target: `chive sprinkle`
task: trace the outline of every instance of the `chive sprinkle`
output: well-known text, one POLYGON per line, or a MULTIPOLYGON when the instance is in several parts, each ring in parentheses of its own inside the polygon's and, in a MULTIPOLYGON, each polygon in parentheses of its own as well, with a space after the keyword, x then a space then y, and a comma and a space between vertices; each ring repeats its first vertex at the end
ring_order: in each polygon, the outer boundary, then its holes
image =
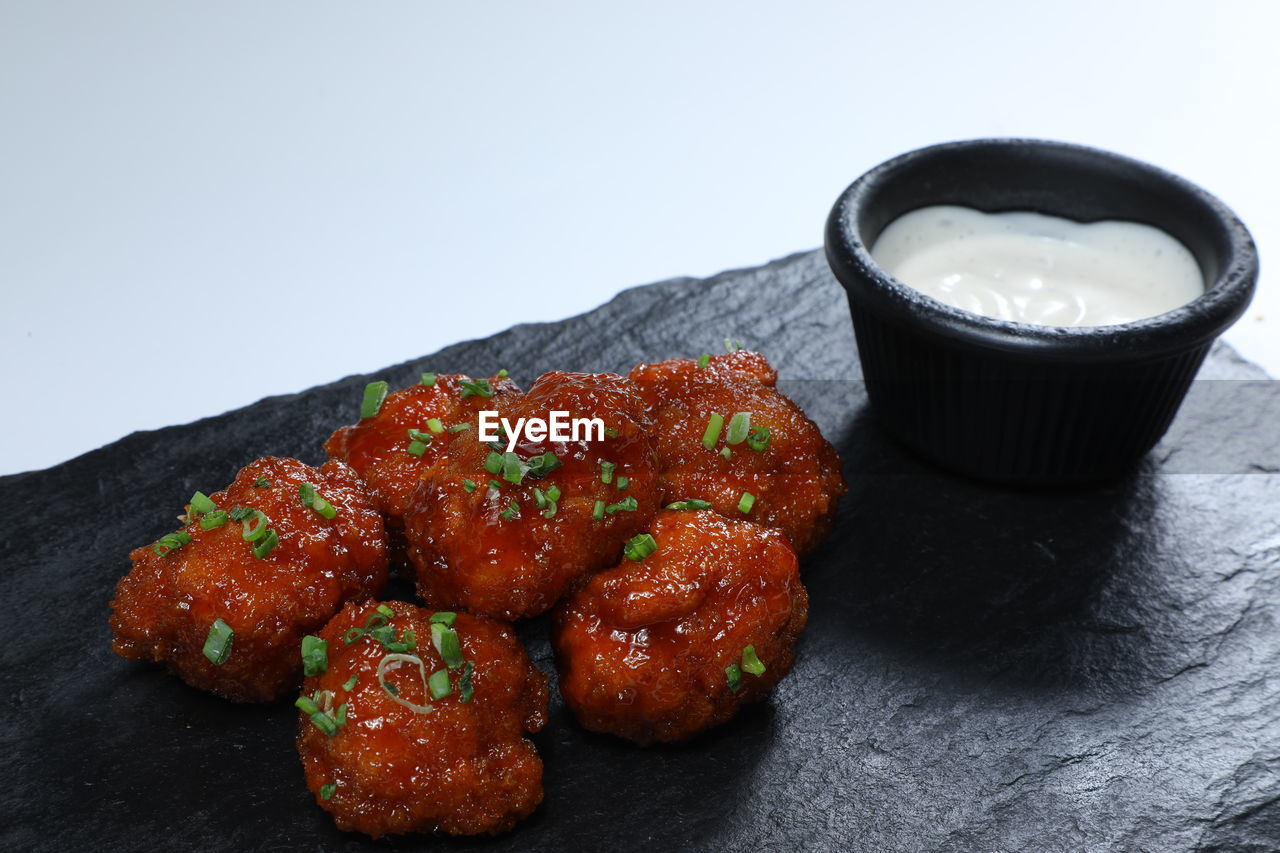
POLYGON ((215 511, 217 508, 215 503, 207 496, 202 492, 196 491, 189 502, 191 510, 200 514, 204 514, 215 511))
POLYGON ((307 635, 302 638, 301 647, 301 656, 305 676, 312 676, 320 674, 326 671, 328 666, 327 653, 328 643, 315 635, 307 635))
POLYGON ((472 681, 472 675, 475 667, 471 661, 466 661, 459 682, 460 702, 465 703, 470 702, 474 692, 472 681))
POLYGON ((360 415, 362 419, 375 417, 379 412, 388 393, 388 383, 382 380, 368 383, 364 390, 360 411, 360 415))
POLYGON ((601 483, 610 484, 613 480, 616 464, 610 461, 600 460, 600 466, 601 470, 600 477, 601 483))
POLYGON ((736 412, 730 420, 726 437, 726 442, 731 445, 736 445, 742 443, 748 436, 750 429, 750 422, 751 414, 748 412, 736 412))
POLYGON ((258 542, 267 536, 268 526, 270 522, 269 518, 259 510, 250 511, 244 518, 242 522, 242 538, 248 542, 258 542))
POLYGON ((376 606, 376 611, 387 619, 393 618, 395 615, 394 610, 389 606, 385 604, 380 604, 376 606))
POLYGON ((515 498, 512 498, 507 508, 502 511, 499 515, 504 521, 510 521, 520 517, 520 508, 518 503, 515 498))
POLYGON ((731 692, 736 694, 741 688, 741 683, 742 679, 741 670, 738 664, 734 663, 725 668, 726 681, 731 692))
POLYGON ((531 476, 539 478, 544 477, 563 464, 554 452, 548 451, 542 454, 530 457, 525 464, 526 473, 531 476))
POLYGON ((503 456, 502 478, 511 483, 517 485, 521 483, 524 475, 524 469, 518 455, 513 452, 505 452, 503 456))
POLYGON ((179 531, 161 537, 152 547, 153 552, 159 556, 166 556, 191 541, 191 535, 183 531, 179 531))
POLYGON ((604 517, 606 505, 604 500, 596 500, 593 507, 592 518, 597 521, 601 521, 604 517))
POLYGON ((234 638, 234 630, 223 620, 219 617, 210 626, 202 651, 205 657, 216 666, 221 666, 228 658, 232 650, 234 638))
POLYGON ((646 533, 634 537, 624 545, 624 555, 631 560, 639 562, 655 552, 658 548, 657 544, 652 535, 646 533))
POLYGON ((744 671, 753 675, 760 676, 765 672, 766 668, 757 655, 753 645, 748 645, 743 648, 741 659, 741 669, 744 671))
POLYGON ((447 429, 451 433, 457 433, 471 429, 471 424, 464 422, 452 426, 447 429))
POLYGON ((488 487, 495 492, 501 490, 501 483, 497 480, 492 479, 488 481, 488 487))
POLYGON ((478 486, 476 482, 468 478, 464 478, 463 483, 463 489, 469 493, 472 493, 476 490, 478 486))
POLYGON ((481 396, 487 398, 491 398, 494 392, 488 381, 484 379, 470 380, 472 379, 460 379, 458 383, 461 390, 460 397, 465 398, 472 396, 481 396))
POLYGON ((411 440, 418 441, 425 443, 429 443, 433 438, 432 432, 423 431, 413 428, 409 428, 407 431, 407 435, 411 440))
POLYGON ((295 706, 305 714, 310 715, 318 713, 320 710, 317 704, 311 698, 304 695, 299 697, 295 701, 295 706))
POLYGON ((719 453, 720 456, 725 459, 728 460, 732 458, 733 452, 731 448, 726 445, 719 453))
POLYGON ((763 451, 768 448, 770 441, 770 430, 767 426, 762 426, 753 431, 748 437, 747 442, 749 448, 755 451, 763 451))
POLYGON ((336 508, 319 494, 315 486, 307 481, 299 485, 299 494, 302 505, 311 509, 325 518, 330 519, 336 517, 336 508))
POLYGON ((547 508, 543 512, 544 518, 550 519, 556 515, 558 507, 557 503, 561 495, 560 489, 556 486, 552 484, 546 491, 547 508))
POLYGON ((232 521, 241 521, 256 511, 249 507, 235 506, 229 514, 229 519, 232 521))
POLYGON ((743 345, 741 341, 727 338, 722 342, 727 353, 732 353, 742 349, 743 345))
POLYGON ((252 485, 255 488, 267 488, 271 486, 271 480, 264 475, 256 478, 252 485))
POLYGON ((350 692, 354 688, 358 680, 358 675, 352 674, 342 686, 342 690, 350 692))
POLYGON ((228 519, 228 515, 226 511, 220 510, 215 510, 204 515, 200 519, 200 526, 202 530, 208 530, 220 527, 226 524, 228 519))
POLYGON ((328 783, 321 786, 319 793, 322 800, 327 801, 331 799, 336 791, 336 783, 328 783))
POLYGON ((328 715, 322 712, 316 712, 311 715, 310 719, 312 723, 326 735, 329 737, 336 735, 338 728, 336 721, 328 715))
POLYGON ((700 355, 697 361, 696 365, 698 369, 706 368, 709 364, 711 356, 705 353, 700 355))
POLYGON ((440 624, 446 627, 452 627, 456 621, 457 613, 450 611, 438 611, 431 614, 428 621, 433 624, 440 624))
POLYGON ((633 497, 629 496, 622 501, 605 507, 605 512, 609 514, 613 514, 619 511, 625 511, 634 512, 638 507, 638 501, 633 497))
POLYGON ((433 372, 423 372, 420 379, 422 386, 431 387, 435 385, 437 380, 437 375, 433 372))
POLYGON ((431 629, 432 641, 434 646, 446 665, 451 670, 459 668, 463 663, 463 657, 460 643, 456 630, 439 622, 431 622, 431 629))
POLYGON ((443 699, 449 695, 451 691, 449 680, 449 674, 447 669, 442 669, 432 673, 428 680, 428 686, 432 699, 437 700, 443 699))
POLYGON ((755 502, 755 498, 750 492, 744 492, 737 505, 738 510, 745 514, 749 514, 755 502))
POLYGON ((490 451, 486 457, 484 465, 486 471, 491 474, 498 474, 502 472, 504 468, 505 459, 504 454, 497 451, 490 451))
POLYGON ((690 499, 676 502, 667 505, 666 508, 670 510, 701 510, 710 509, 712 505, 710 502, 698 499, 690 499))
POLYGON ((444 432, 444 428, 442 423, 439 418, 433 418, 428 418, 427 425, 428 429, 431 433, 440 434, 444 432))
POLYGON ((508 377, 509 373, 507 369, 504 368, 499 370, 496 374, 497 378, 504 379, 508 377))
POLYGON ((723 426, 723 417, 720 413, 712 412, 710 417, 702 439, 703 446, 709 450, 713 450, 720 436, 723 426))
POLYGON ((266 534, 261 540, 254 545, 252 551, 254 556, 260 559, 264 558, 270 554, 278 544, 279 540, 277 532, 273 529, 267 529, 266 534))
POLYGON ((626 490, 629 486, 629 478, 625 476, 617 476, 616 487, 620 490, 626 490))
POLYGON ((407 452, 415 457, 419 457, 423 456, 427 447, 426 443, 416 439, 411 441, 407 447, 407 452))

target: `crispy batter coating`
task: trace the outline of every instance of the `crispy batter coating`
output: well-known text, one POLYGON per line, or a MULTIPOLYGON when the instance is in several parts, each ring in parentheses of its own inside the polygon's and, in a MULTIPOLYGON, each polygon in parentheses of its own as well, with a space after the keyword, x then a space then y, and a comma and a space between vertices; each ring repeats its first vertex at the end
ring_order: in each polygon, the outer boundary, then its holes
POLYGON ((637 365, 629 374, 647 401, 654 424, 659 464, 668 502, 694 498, 711 502, 712 508, 729 518, 744 518, 782 531, 801 555, 812 549, 828 532, 840 497, 846 492, 839 456, 801 409, 775 389, 776 373, 760 353, 742 350, 711 358, 708 366, 700 368, 692 358, 637 365), (762 450, 752 449, 750 440, 729 445, 729 425, 734 413, 750 413, 750 432, 768 428, 768 446, 762 450), (702 442, 713 412, 723 417, 723 429, 710 450, 702 442), (737 507, 745 492, 755 497, 750 511, 744 515, 737 507), (727 447, 731 458, 721 455, 727 447))
POLYGON ((609 733, 643 744, 683 740, 731 718, 744 703, 761 698, 791 669, 795 643, 807 620, 808 596, 799 576, 797 556, 781 533, 742 521, 730 521, 711 511, 663 511, 657 516, 651 532, 659 548, 639 563, 625 558, 621 565, 592 576, 557 609, 553 633, 561 694, 585 729, 609 733), (758 675, 742 670, 744 649, 750 644, 766 670, 758 675), (725 667, 740 667, 740 688, 733 692, 725 667))
POLYGON ((150 544, 131 552, 132 569, 117 585, 111 620, 115 653, 130 659, 149 659, 164 663, 187 683, 235 701, 269 701, 294 690, 301 676, 299 645, 302 636, 323 626, 348 600, 380 595, 388 575, 384 525, 352 469, 340 462, 329 462, 317 469, 290 458, 266 457, 243 468, 228 488, 209 496, 223 512, 243 505, 264 512, 279 539, 275 548, 261 558, 254 556, 254 545, 244 539, 242 522, 232 521, 205 531, 194 518, 183 528, 192 541, 160 557, 150 544), (217 666, 202 653, 212 624, 220 618, 234 631, 230 655, 217 666), (308 481, 337 511, 329 520, 301 503, 299 486, 308 481))
POLYGON ((309 787, 321 807, 331 812, 339 829, 360 831, 374 837, 411 832, 434 832, 464 835, 504 832, 533 812, 542 799, 542 761, 524 733, 541 730, 547 715, 547 677, 534 667, 508 625, 458 612, 454 626, 464 658, 474 667, 468 678, 474 693, 463 703, 463 666, 449 673, 449 695, 431 701, 422 679, 446 668, 431 639, 430 611, 402 602, 386 603, 394 612, 388 623, 399 640, 413 632, 417 646, 409 652, 423 661, 422 673, 413 661, 390 662, 382 677, 401 700, 432 709, 426 714, 396 702, 378 680, 378 665, 389 652, 378 638, 363 634, 347 644, 348 632, 378 621, 376 603, 350 604, 318 634, 327 644, 327 672, 306 679, 303 695, 317 697, 320 708, 346 721, 330 737, 301 711, 297 745, 309 787))
POLYGON ((554 372, 539 377, 525 396, 509 405, 506 418, 549 418, 551 411, 568 412, 570 417, 602 418, 607 431, 603 440, 523 441, 514 451, 522 461, 552 451, 562 464, 543 477, 524 476, 518 486, 486 468, 492 448, 470 438, 453 442, 424 477, 404 518, 409 557, 416 569, 419 593, 434 606, 455 607, 506 619, 533 616, 550 608, 575 578, 614 563, 626 541, 646 529, 662 498, 644 403, 629 380, 616 375, 554 372), (553 487, 561 493, 554 506, 540 506, 535 488, 545 497, 553 487), (615 465, 606 484, 601 461, 615 465))
POLYGON ((466 396, 459 382, 471 378, 461 374, 439 374, 431 387, 418 384, 388 393, 377 415, 337 429, 323 445, 330 458, 345 461, 360 475, 372 496, 376 506, 388 519, 392 528, 396 530, 422 474, 432 465, 450 443, 460 438, 474 440, 477 412, 482 409, 501 410, 522 392, 509 378, 490 377, 486 380, 494 393, 490 398, 477 393, 466 396), (420 457, 410 453, 410 428, 432 435, 420 457), (427 422, 437 418, 445 431, 432 434, 427 422), (451 432, 449 427, 470 423, 470 430, 451 432))

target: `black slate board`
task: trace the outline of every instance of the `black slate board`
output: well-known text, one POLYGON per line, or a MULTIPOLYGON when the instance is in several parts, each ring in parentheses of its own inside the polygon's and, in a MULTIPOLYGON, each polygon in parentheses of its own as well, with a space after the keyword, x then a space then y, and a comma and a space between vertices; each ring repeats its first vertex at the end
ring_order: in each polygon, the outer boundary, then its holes
MULTIPOLYGON (((483 848, 496 850, 807 849, 887 851, 1280 850, 1280 457, 1280 387, 1220 345, 1170 435, 1128 478, 1106 486, 1062 492, 1012 491, 962 480, 914 461, 876 430, 865 408, 845 299, 816 252, 753 269, 632 289, 596 311, 555 324, 522 327, 378 373, 394 386, 411 383, 422 369, 486 374, 504 365, 524 384, 547 368, 624 371, 637 361, 715 350, 727 334, 767 353, 782 372, 784 385, 840 448, 852 487, 832 538, 803 567, 813 606, 795 670, 770 700, 685 747, 643 750, 579 730, 553 695, 551 722, 536 740, 546 762, 546 801, 534 817, 507 837, 469 842, 416 837, 379 842, 337 832, 303 787, 290 706, 238 707, 191 689, 152 666, 121 661, 110 653, 107 603, 131 548, 167 532, 192 490, 219 488, 244 462, 269 453, 320 461, 320 443, 334 425, 355 418, 362 376, 184 426, 137 434, 49 470, 1 478, 0 668, 7 694, 0 734, 0 850, 483 848)), ((544 618, 520 627, 537 664, 552 673, 544 618)))

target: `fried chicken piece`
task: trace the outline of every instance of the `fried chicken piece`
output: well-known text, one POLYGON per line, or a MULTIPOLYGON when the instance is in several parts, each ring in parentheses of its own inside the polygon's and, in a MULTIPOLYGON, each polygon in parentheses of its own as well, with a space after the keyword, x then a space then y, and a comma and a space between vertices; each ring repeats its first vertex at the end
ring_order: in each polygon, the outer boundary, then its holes
POLYGON ((356 830, 374 837, 411 832, 432 832, 465 835, 505 832, 534 811, 542 799, 542 761, 524 733, 540 731, 547 717, 547 679, 531 662, 508 625, 458 612, 449 626, 437 625, 441 638, 433 640, 432 612, 401 602, 348 604, 318 635, 326 643, 324 672, 306 678, 297 743, 308 787, 342 830, 356 830), (450 656, 449 632, 457 637, 454 655, 450 656))
POLYGON ((434 606, 454 607, 506 619, 533 616, 550 609, 575 578, 614 563, 627 540, 646 529, 660 503, 661 497, 644 403, 629 380, 616 375, 551 372, 539 378, 524 397, 512 403, 505 415, 514 425, 516 417, 549 419, 552 411, 567 412, 570 418, 601 418, 605 435, 570 441, 521 441, 511 455, 469 438, 453 442, 424 477, 404 518, 409 557, 416 569, 419 594, 434 606))
POLYGON ((302 674, 298 643, 304 635, 324 625, 347 601, 379 595, 387 580, 387 549, 383 523, 353 471, 341 462, 329 462, 317 469, 290 458, 266 457, 242 469, 229 487, 208 497, 216 509, 197 500, 188 509, 184 530, 131 552, 132 569, 118 584, 112 606, 113 650, 124 658, 160 661, 189 684, 234 701, 270 701, 295 689, 302 674), (306 482, 316 495, 307 506, 299 492, 306 482), (262 514, 236 518, 252 509, 262 514))
POLYGON ((813 549, 828 532, 840 497, 847 491, 836 451, 799 407, 775 389, 776 373, 760 353, 742 350, 711 358, 704 368, 691 358, 637 365, 630 373, 650 408, 662 478, 669 501, 699 500, 709 502, 712 508, 729 518, 742 518, 782 531, 801 555, 813 549), (740 423, 750 423, 743 436, 730 429, 738 413, 740 423), (712 424, 713 415, 719 415, 719 429, 712 424))
POLYGON ((461 374, 437 374, 429 387, 421 383, 389 393, 376 414, 336 430, 325 443, 324 448, 330 458, 346 462, 360 475, 372 496, 377 509, 385 515, 394 539, 400 530, 402 517, 421 476, 436 460, 451 442, 463 438, 474 440, 478 410, 500 410, 522 393, 513 381, 501 375, 477 381, 461 374), (438 422, 439 433, 433 430, 432 419, 438 422), (418 439, 410 437, 410 429, 420 434, 418 439))
POLYGON ((731 521, 711 511, 666 511, 659 513, 651 532, 657 548, 638 562, 625 558, 621 565, 592 576, 557 609, 552 637, 564 700, 586 729, 618 735, 643 745, 684 740, 731 718, 743 704, 764 697, 793 666, 795 644, 807 620, 808 596, 799 576, 797 556, 782 534, 745 521, 731 521))

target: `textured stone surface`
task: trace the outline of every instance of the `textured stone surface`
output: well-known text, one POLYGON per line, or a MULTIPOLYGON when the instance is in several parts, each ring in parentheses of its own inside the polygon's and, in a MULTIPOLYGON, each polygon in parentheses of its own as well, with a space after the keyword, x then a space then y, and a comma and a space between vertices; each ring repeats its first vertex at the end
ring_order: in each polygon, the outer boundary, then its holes
MULTIPOLYGON (((728 334, 766 352, 781 370, 785 385, 840 448, 852 486, 832 538, 803 567, 814 604, 796 668, 771 699, 685 747, 644 750, 579 730, 557 702, 538 744, 546 761, 547 800, 534 818, 508 836, 479 844, 409 837, 380 845, 398 848, 486 847, 497 850, 808 849, 885 851, 1280 850, 1280 513, 1280 387, 1219 346, 1194 392, 1167 440, 1121 483, 1066 492, 1011 491, 964 481, 913 461, 876 430, 864 408, 845 300, 815 252, 764 267, 634 289, 592 313, 551 325, 525 326, 381 372, 395 387, 426 369, 487 374, 505 365, 525 384, 544 369, 625 370, 637 361, 716 350, 728 334)), ((107 603, 131 548, 168 531, 192 490, 219 488, 243 463, 266 453, 320 460, 320 443, 335 424, 354 418, 365 376, 352 378, 193 424, 133 436, 50 470, 0 479, 0 668, 7 694, 0 736, 0 848, 10 850, 359 849, 369 843, 337 832, 303 787, 290 706, 237 707, 191 689, 153 667, 121 661, 110 653, 107 603)), ((544 619, 520 626, 538 665, 552 671, 544 619)))

